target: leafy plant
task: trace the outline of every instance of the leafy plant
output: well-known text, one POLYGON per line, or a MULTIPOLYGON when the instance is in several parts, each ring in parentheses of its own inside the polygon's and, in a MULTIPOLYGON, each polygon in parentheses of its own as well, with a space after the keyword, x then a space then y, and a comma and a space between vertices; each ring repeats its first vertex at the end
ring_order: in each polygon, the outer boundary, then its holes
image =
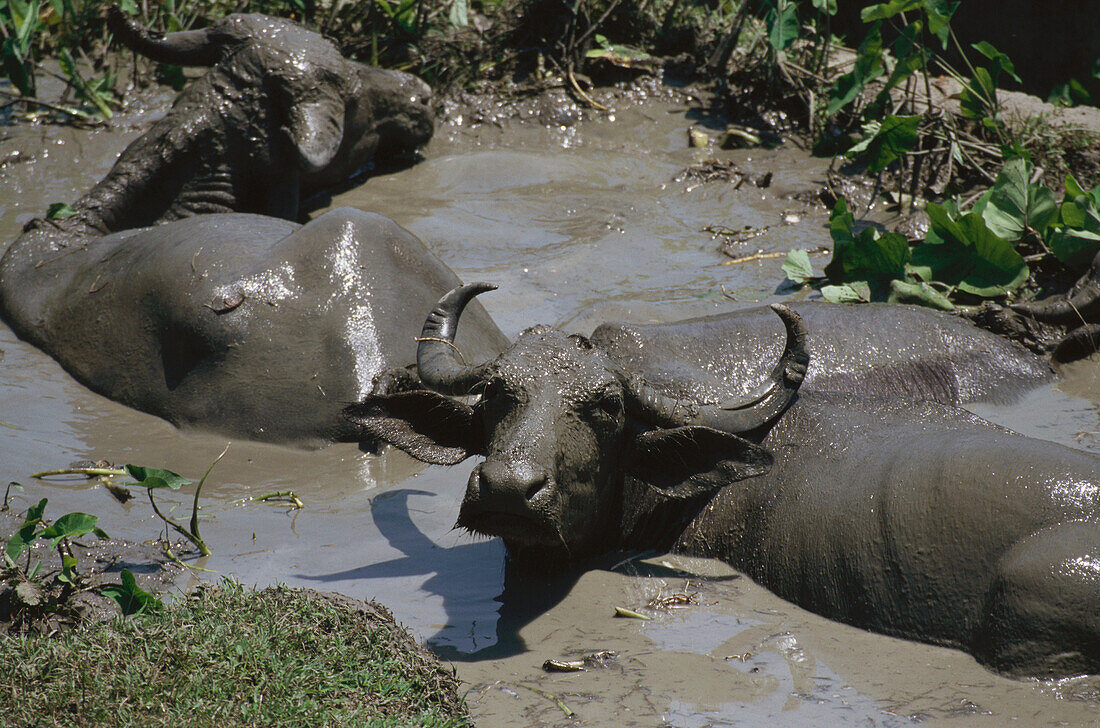
POLYGON ((123 615, 128 616, 147 612, 160 611, 163 607, 163 603, 157 598, 139 587, 133 574, 129 569, 122 569, 120 575, 121 583, 102 586, 98 589, 99 593, 115 602, 119 607, 123 615))
POLYGON ((193 482, 170 470, 128 464, 121 468, 67 468, 39 472, 31 475, 36 478, 53 476, 78 474, 90 476, 130 476, 133 480, 123 486, 145 488, 153 511, 163 522, 192 543, 204 557, 212 552, 201 536, 199 526, 199 500, 203 486, 214 467, 228 453, 228 444, 207 469, 196 485, 192 505, 192 511, 189 525, 185 526, 176 521, 162 511, 157 504, 153 492, 160 489, 178 490, 182 487, 193 484, 193 482))
POLYGON ((834 242, 833 256, 821 278, 813 274, 806 251, 791 251, 783 267, 789 280, 798 285, 819 285, 823 296, 832 302, 901 301, 947 309, 953 308, 960 294, 971 299, 1002 298, 1018 294, 1029 278, 1031 267, 1017 248, 1026 245, 1048 252, 1072 270, 1086 267, 1100 252, 1100 186, 1086 192, 1072 176, 1066 178, 1066 194, 1060 206, 1049 188, 1032 180, 1036 172, 1030 161, 1021 157, 1006 162, 992 187, 980 197, 969 211, 961 211, 956 200, 924 206, 931 224, 924 240, 913 244, 897 233, 883 233, 869 226, 856 234, 856 223, 843 198, 838 200, 830 216, 830 232, 834 242))
POLYGON ((98 518, 88 514, 76 512, 66 514, 51 524, 44 518, 48 499, 42 498, 38 504, 29 508, 21 526, 10 538, 4 549, 4 565, 2 572, 9 589, 5 596, 15 621, 27 623, 43 615, 60 613, 68 610, 70 598, 85 587, 84 577, 77 572, 78 560, 72 549, 71 539, 91 533, 101 538, 108 538, 107 534, 97 526, 98 518), (50 549, 56 549, 61 563, 60 571, 43 574, 41 561, 32 561, 31 552, 33 543, 39 539, 50 542, 50 549))

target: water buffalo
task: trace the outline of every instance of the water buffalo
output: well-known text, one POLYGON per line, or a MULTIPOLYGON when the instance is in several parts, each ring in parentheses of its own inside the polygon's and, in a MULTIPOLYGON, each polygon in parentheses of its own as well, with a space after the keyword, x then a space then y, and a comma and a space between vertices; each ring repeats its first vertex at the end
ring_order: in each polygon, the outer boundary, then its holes
MULTIPOLYGON (((33 219, 0 260, 0 314, 18 335, 54 356, 76 379, 108 397, 183 425, 194 425, 256 439, 307 444, 340 438, 347 428, 341 408, 373 391, 376 375, 414 364, 416 351, 410 336, 433 303, 459 280, 413 236, 382 216, 349 209, 332 210, 303 226, 299 224, 299 196, 346 177, 378 155, 413 150, 431 137, 433 126, 429 87, 410 74, 372 68, 347 60, 323 36, 288 21, 257 15, 232 15, 204 29, 154 37, 131 25, 116 7, 109 18, 116 35, 130 47, 158 61, 212 67, 183 91, 166 117, 127 147, 106 177, 74 204, 75 214, 62 220, 33 219)), ((494 356, 508 343, 485 313, 479 310, 466 347, 478 355, 494 356)))
POLYGON ((459 363, 449 345, 465 302, 489 286, 475 283, 444 296, 425 324, 418 354, 420 379, 435 392, 411 392, 372 398, 347 412, 364 430, 431 462, 456 462, 470 453, 487 456, 472 472, 457 524, 470 530, 503 538, 511 556, 527 563, 572 561, 619 548, 656 547, 724 559, 785 598, 828 617, 893 635, 966 649, 985 664, 1010 674, 1055 675, 1100 671, 1100 459, 1082 452, 1014 434, 953 407, 912 399, 801 390, 811 339, 796 312, 777 307, 787 329, 786 347, 761 383, 747 392, 742 383, 723 382, 721 367, 670 354, 678 347, 638 347, 626 363, 601 337, 567 336, 546 326, 527 329, 505 353, 481 365, 459 363), (473 406, 446 395, 481 394, 473 406))

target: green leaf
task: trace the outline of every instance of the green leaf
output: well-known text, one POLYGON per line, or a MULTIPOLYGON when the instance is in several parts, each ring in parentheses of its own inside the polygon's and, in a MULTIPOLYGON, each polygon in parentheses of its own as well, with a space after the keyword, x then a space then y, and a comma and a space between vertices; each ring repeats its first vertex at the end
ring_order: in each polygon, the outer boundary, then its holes
POLYGON ((838 9, 837 6, 837 0, 812 0, 813 7, 819 11, 830 16, 836 15, 838 9))
POLYGON ((808 256, 808 252, 803 249, 797 249, 789 252, 787 257, 782 267, 788 279, 799 285, 804 285, 815 278, 808 256))
POLYGON ((840 285, 826 285, 821 288, 821 294, 826 301, 833 303, 865 303, 871 301, 871 293, 869 284, 864 281, 855 281, 840 285))
POLYGON ((797 15, 797 3, 787 0, 775 0, 775 4, 769 9, 766 21, 768 28, 768 34, 769 42, 776 51, 785 51, 799 36, 799 25, 797 15))
POLYGON ((137 481, 131 485, 136 485, 148 488, 168 488, 176 490, 185 485, 194 483, 171 471, 128 464, 124 466, 127 473, 137 481))
POLYGON ((927 0, 925 7, 928 19, 928 30, 940 40, 942 48, 947 49, 950 33, 950 22, 953 15, 960 3, 959 0, 927 0))
POLYGON ((852 147, 845 155, 850 158, 860 156, 870 172, 876 173, 885 169, 888 165, 914 148, 918 140, 917 128, 920 122, 920 115, 898 116, 888 115, 877 128, 869 124, 868 129, 873 131, 871 137, 852 147))
POLYGON ((55 202, 49 205, 46 216, 47 220, 64 220, 76 214, 78 211, 66 203, 55 202))
POLYGON ((911 272, 925 281, 936 280, 956 287, 960 290, 980 297, 997 297, 1017 288, 1025 282, 1029 273, 1028 266, 1013 246, 993 233, 979 214, 973 212, 954 220, 941 205, 930 204, 925 207, 931 223, 925 243, 916 246, 912 252, 911 272))
POLYGON ((1072 78, 1065 83, 1055 86, 1048 96, 1047 102, 1053 105, 1065 107, 1072 107, 1092 104, 1092 98, 1090 92, 1077 80, 1072 78))
POLYGON ((881 233, 873 228, 867 228, 854 236, 854 219, 847 209, 846 203, 842 197, 836 203, 830 216, 829 227, 834 243, 833 257, 825 268, 825 274, 832 283, 842 283, 869 280, 885 280, 902 277, 904 273, 904 267, 910 256, 908 241, 904 236, 897 233, 881 233))
POLYGON ((880 20, 888 19, 903 12, 919 8, 923 5, 924 0, 891 0, 887 2, 865 7, 861 12, 861 18, 864 23, 880 20))
POLYGON ((57 580, 65 583, 74 584, 76 575, 75 568, 77 566, 78 560, 74 557, 66 554, 62 558, 62 572, 57 576, 57 580))
POLYGON ((960 93, 960 107, 964 116, 974 119, 981 119, 993 116, 996 111, 996 85, 988 70, 983 67, 977 67, 974 76, 967 85, 964 85, 960 93))
POLYGON ((1065 181, 1065 193, 1067 198, 1076 198, 1087 194, 1086 192, 1072 174, 1067 174, 1065 181))
POLYGON ((866 228, 849 244, 834 249, 834 256, 824 271, 833 283, 843 283, 862 280, 887 280, 904 276, 904 267, 910 258, 910 250, 906 236, 896 233, 881 233, 873 228, 866 228))
POLYGON ((866 84, 882 75, 885 71, 883 60, 881 28, 880 23, 876 23, 861 42, 853 70, 837 79, 828 93, 827 115, 832 116, 857 98, 862 92, 866 84))
POLYGON ((1013 77, 1018 82, 1022 81, 1015 71, 1014 65, 1007 55, 999 51, 987 41, 982 41, 971 46, 995 63, 997 71, 992 75, 997 78, 1001 72, 1006 73, 1013 77))
POLYGON ((1058 207, 1052 191, 1044 186, 1029 183, 1035 169, 1027 159, 1018 158, 1010 160, 1004 164, 988 197, 983 197, 984 205, 980 209, 976 206, 974 211, 982 216, 990 230, 999 237, 1013 243, 1021 239, 1029 228, 1042 235, 1058 213, 1058 207))
POLYGON ((75 537, 87 534, 95 530, 99 517, 79 512, 65 514, 52 525, 38 533, 38 537, 48 540, 52 539, 51 548, 55 548, 62 539, 75 537))
POLYGON ((122 569, 120 576, 121 583, 100 587, 99 592, 106 597, 118 604, 123 614, 127 616, 134 614, 161 610, 163 606, 161 600, 137 586, 135 577, 129 569, 122 569))
POLYGON ((922 282, 912 283, 895 279, 890 282, 890 292, 887 300, 892 303, 904 303, 921 305, 946 311, 952 311, 955 307, 947 297, 926 283, 922 282))
POLYGON ((1047 242, 1055 256, 1073 270, 1088 267, 1100 252, 1100 234, 1088 230, 1067 228, 1053 231, 1047 242))
POLYGON ((36 531, 37 527, 41 523, 48 499, 44 498, 37 504, 29 508, 20 529, 10 538, 5 548, 6 561, 13 567, 15 562, 29 546, 37 536, 36 531))

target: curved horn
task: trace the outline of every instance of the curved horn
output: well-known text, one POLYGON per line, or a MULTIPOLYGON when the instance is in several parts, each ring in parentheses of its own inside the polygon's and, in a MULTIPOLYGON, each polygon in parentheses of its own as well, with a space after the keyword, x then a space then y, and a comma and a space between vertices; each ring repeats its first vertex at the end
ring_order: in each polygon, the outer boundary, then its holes
POLYGON ((468 303, 480 293, 497 289, 496 285, 479 282, 458 287, 445 294, 426 318, 421 334, 418 338, 417 361, 418 372, 422 382, 439 393, 459 396, 469 394, 482 380, 487 365, 471 366, 460 360, 457 348, 453 344, 459 317, 468 303))
POLYGON ((660 426, 704 425, 730 433, 745 432, 763 426, 780 415, 790 403, 804 378, 809 360, 807 348, 808 332, 802 318, 790 308, 781 304, 772 304, 771 308, 783 321, 786 333, 785 349, 768 379, 743 399, 718 405, 701 405, 695 402, 675 399, 656 390, 639 377, 632 378, 628 386, 642 418, 660 426))
POLYGON ((117 5, 112 5, 108 11, 107 23, 109 28, 122 43, 132 50, 160 63, 191 66, 211 66, 217 63, 220 57, 220 45, 212 41, 208 30, 183 31, 165 34, 162 39, 155 37, 148 31, 133 24, 117 5))
POLYGON ((1080 327, 1070 332, 1058 344, 1052 354, 1053 361, 1060 363, 1068 363, 1087 357, 1100 350, 1100 324, 1090 324, 1080 327))
POLYGON ((1072 293, 1068 296, 1009 305, 1012 310, 1032 316, 1039 321, 1074 325, 1095 322, 1100 319, 1100 253, 1094 259, 1089 270, 1076 284, 1072 293))

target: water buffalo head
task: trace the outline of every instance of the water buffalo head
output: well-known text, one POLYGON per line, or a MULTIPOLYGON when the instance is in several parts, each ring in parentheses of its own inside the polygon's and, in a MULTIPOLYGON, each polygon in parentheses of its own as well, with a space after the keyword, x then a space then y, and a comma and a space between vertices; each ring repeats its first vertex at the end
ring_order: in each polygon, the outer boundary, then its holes
POLYGON ((305 186, 314 189, 337 182, 366 163, 377 153, 391 153, 414 149, 430 140, 434 127, 430 88, 421 80, 407 73, 370 67, 344 58, 334 44, 319 34, 288 20, 253 14, 232 14, 202 29, 155 35, 132 24, 116 5, 107 17, 112 31, 128 47, 156 61, 172 64, 215 67, 212 86, 228 97, 224 102, 240 106, 238 124, 251 124, 261 136, 270 131, 261 128, 271 124, 294 146, 305 186), (257 107, 256 94, 269 94, 270 119, 257 107))
POLYGON ((394 445, 428 463, 454 464, 471 454, 485 454, 485 461, 472 470, 457 524, 475 532, 503 537, 511 553, 531 551, 573 559, 602 552, 621 542, 620 528, 630 504, 624 502, 624 482, 637 484, 655 498, 689 500, 765 470, 771 462, 767 451, 738 435, 760 429, 779 416, 794 396, 808 365, 805 328, 797 314, 783 306, 772 306, 786 326, 788 345, 768 380, 740 401, 704 402, 673 398, 617 365, 609 355, 585 338, 540 325, 524 331, 507 351, 488 363, 468 366, 452 344, 460 313, 470 299, 494 286, 474 283, 449 292, 428 317, 419 340, 418 371, 422 382, 435 391, 417 390, 373 397, 345 411, 365 435, 394 445), (477 396, 472 406, 455 397, 477 396))

